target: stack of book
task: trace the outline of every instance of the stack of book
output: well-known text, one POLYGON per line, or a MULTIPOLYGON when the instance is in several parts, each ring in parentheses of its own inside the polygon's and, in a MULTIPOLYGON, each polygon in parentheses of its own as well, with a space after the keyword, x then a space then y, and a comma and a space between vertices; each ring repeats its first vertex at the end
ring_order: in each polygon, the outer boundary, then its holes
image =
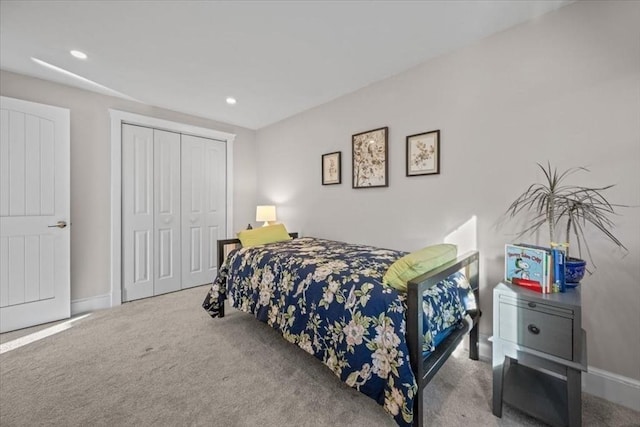
POLYGON ((532 290, 543 293, 565 292, 566 285, 565 280, 565 251, 560 247, 549 248, 520 243, 519 244, 505 244, 505 280, 510 283, 526 287, 532 290))

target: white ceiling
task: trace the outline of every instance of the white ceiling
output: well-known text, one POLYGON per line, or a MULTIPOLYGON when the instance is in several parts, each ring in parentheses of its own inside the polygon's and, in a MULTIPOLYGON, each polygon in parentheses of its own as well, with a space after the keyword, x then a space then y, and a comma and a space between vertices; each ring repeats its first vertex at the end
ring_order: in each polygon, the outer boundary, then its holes
POLYGON ((0 65, 2 69, 117 96, 127 97, 144 103, 253 129, 258 129, 398 73, 432 58, 570 3, 566 0, 432 1, 56 1, 21 1, 1 0, 0 5, 0 65), (39 65, 32 56, 97 83, 100 87, 39 65), (88 60, 76 60, 69 53, 72 48, 88 53, 88 60), (238 104, 229 107, 224 100, 229 96, 237 98, 238 104))

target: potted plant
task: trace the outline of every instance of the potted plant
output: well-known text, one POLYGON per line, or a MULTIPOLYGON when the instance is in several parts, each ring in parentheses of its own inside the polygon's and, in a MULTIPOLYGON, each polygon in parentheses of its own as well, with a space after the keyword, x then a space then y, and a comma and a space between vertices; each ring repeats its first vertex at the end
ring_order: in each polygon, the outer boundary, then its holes
POLYGON ((513 218, 527 212, 532 216, 527 227, 518 234, 518 238, 538 231, 544 224, 548 224, 549 244, 559 241, 567 245, 566 280, 570 283, 577 283, 582 279, 587 264, 582 258, 582 250, 585 250, 592 266, 595 267, 585 235, 585 227, 591 226, 598 230, 609 240, 618 247, 626 251, 626 247, 621 242, 611 231, 615 226, 609 217, 615 213, 614 208, 628 206, 610 203, 602 194, 614 185, 593 188, 565 184, 565 178, 579 171, 589 171, 583 167, 576 167, 560 172, 549 164, 545 167, 538 163, 545 176, 545 182, 531 184, 509 207, 505 213, 506 218, 513 218), (578 257, 571 257, 570 252, 572 248, 577 248, 578 257), (556 236, 557 229, 562 230, 562 235, 556 236))

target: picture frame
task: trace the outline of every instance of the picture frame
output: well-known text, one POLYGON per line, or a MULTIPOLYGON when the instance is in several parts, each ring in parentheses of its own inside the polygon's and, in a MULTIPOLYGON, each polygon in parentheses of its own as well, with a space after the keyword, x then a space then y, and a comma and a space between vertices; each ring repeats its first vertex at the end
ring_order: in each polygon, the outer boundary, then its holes
POLYGON ((336 152, 328 153, 322 155, 322 185, 330 185, 341 184, 341 150, 336 152))
POLYGON ((440 130, 430 131, 408 136, 406 138, 406 177, 414 176, 440 174, 440 130))
POLYGON ((352 135, 352 187, 355 189, 363 188, 388 187, 388 127, 380 128, 352 135))

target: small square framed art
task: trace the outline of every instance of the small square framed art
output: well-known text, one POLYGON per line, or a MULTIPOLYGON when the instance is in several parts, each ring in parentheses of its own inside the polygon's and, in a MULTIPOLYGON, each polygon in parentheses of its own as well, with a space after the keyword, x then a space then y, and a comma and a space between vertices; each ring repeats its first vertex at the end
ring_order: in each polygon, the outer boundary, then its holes
POLYGON ((440 174, 440 130, 435 130, 418 134, 412 135, 406 137, 406 176, 412 176, 440 174))
POLYGON ((339 151, 337 152, 328 153, 322 155, 322 185, 332 185, 341 183, 341 152, 339 151))

